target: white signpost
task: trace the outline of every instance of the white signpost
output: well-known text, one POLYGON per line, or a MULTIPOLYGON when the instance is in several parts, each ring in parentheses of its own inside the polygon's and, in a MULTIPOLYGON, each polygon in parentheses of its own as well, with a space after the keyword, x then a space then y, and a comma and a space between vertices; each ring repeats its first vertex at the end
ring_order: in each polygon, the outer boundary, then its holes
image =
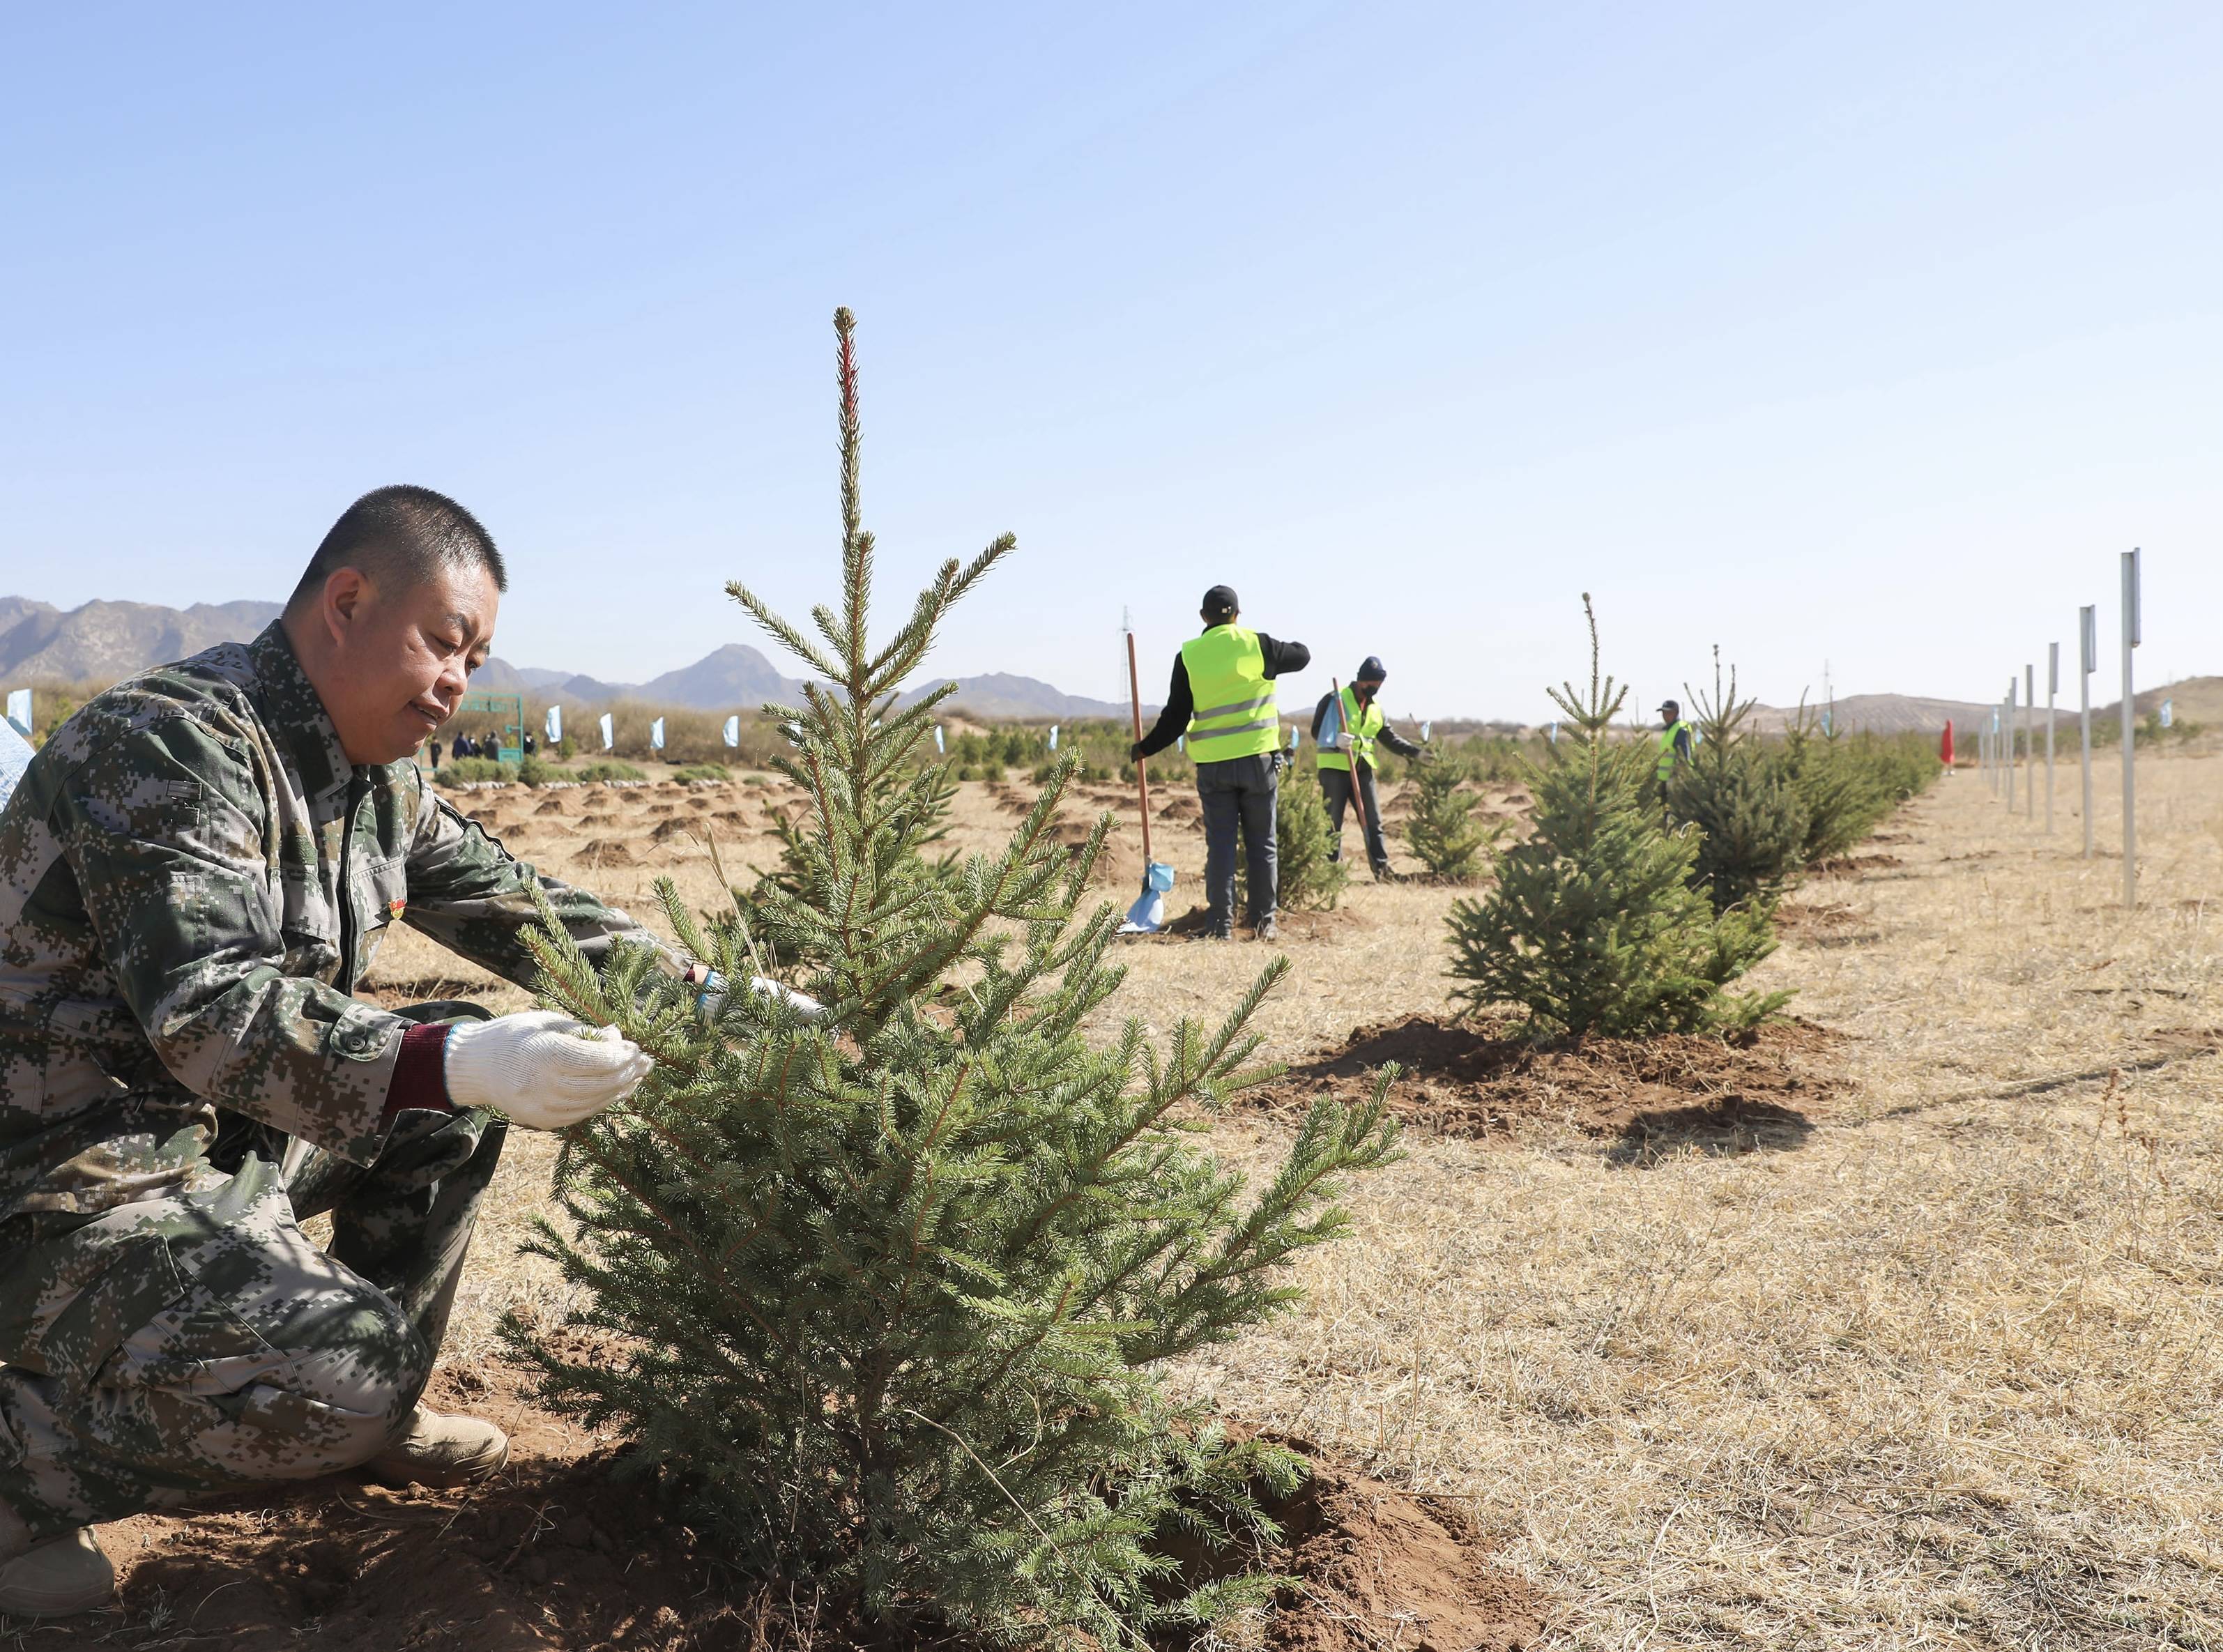
POLYGON ((2059 685, 2060 648, 2057 641, 2049 644, 2049 688, 2046 727, 2046 776, 2047 783, 2045 832, 2050 835, 2054 829, 2056 731, 2056 701, 2059 685))
POLYGON ((545 713, 544 731, 546 742, 551 747, 560 745, 564 739, 562 712, 560 705, 549 705, 545 713))
POLYGON ((2025 818, 2034 821, 2036 813, 2036 757, 2033 721, 2035 712, 2034 665, 2025 664, 2023 697, 2023 747, 2027 767, 2025 777, 2025 818))
POLYGON ((737 749, 740 743, 740 718, 738 714, 729 715, 723 726, 723 739, 725 746, 730 749, 737 749))
POLYGON ((2123 793, 2123 848, 2125 909, 2136 908, 2135 800, 2133 652, 2140 642, 2140 550, 2135 548, 2121 556, 2122 603, 2121 732, 2123 793))
POLYGON ((2090 680, 2097 667, 2096 605, 2085 605, 2079 611, 2080 663, 2080 721, 2084 860, 2092 858, 2094 852, 2093 785, 2092 781, 2090 680))
POLYGON ((32 690, 28 689, 9 690, 6 701, 6 719, 27 742, 33 732, 32 690))
POLYGON ((2008 811, 2012 814, 2015 802, 2016 769, 2018 760, 2016 746, 2016 724, 2018 685, 2011 674, 2005 703, 2004 730, 2006 759, 2005 772, 2006 804, 2008 811))
POLYGON ((606 753, 614 750, 614 715, 609 713, 603 713, 599 719, 599 730, 601 739, 603 749, 606 753))

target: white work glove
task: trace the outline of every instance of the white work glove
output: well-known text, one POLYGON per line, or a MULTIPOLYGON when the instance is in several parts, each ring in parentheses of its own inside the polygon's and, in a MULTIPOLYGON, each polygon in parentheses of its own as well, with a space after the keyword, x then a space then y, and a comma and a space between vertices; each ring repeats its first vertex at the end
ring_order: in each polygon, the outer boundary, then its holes
POLYGON ((651 1057, 612 1026, 596 1030, 556 1012, 528 1011, 453 1026, 445 1044, 444 1075, 449 1097, 457 1107, 497 1109, 526 1129, 555 1130, 576 1123, 628 1097, 654 1065, 651 1057))
MULTIPOLYGON (((827 1012, 818 1000, 765 977, 753 976, 748 982, 749 990, 759 997, 784 1002, 803 1022, 815 1024, 823 1019, 827 1012)), ((729 989, 726 978, 714 971, 707 971, 697 996, 697 1007, 705 1018, 715 1018, 723 1009, 729 989)))
POLYGON ((1334 747, 1337 751, 1346 753, 1352 752, 1356 747, 1356 739, 1349 731, 1341 731, 1335 736, 1334 747))

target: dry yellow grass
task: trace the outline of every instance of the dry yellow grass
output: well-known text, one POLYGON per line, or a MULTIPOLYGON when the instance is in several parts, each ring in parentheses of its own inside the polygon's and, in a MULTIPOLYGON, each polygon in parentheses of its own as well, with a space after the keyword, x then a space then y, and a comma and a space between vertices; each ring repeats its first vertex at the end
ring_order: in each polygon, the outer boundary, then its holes
MULTIPOLYGON (((1799 901, 1848 907, 1852 923, 1800 930, 1764 968, 1766 984, 1798 988, 1798 1012, 1849 1036, 1833 1055, 1850 1088, 1796 1151, 1622 1164, 1578 1137, 1495 1148, 1410 1137, 1410 1157, 1355 1190, 1356 1237, 1307 1259, 1301 1311, 1176 1373, 1233 1415, 1279 1424, 1360 1457, 1384 1477, 1465 1498, 1558 1604, 1552 1643, 1571 1646, 2122 1647, 2223 1645, 2223 1064, 2212 1054, 2223 1017, 2211 909, 2223 904, 2223 759, 2197 754, 2141 763, 2144 906, 2119 911, 2119 861, 2078 861, 2072 769, 2050 844, 1964 772, 1905 812, 1883 848, 1904 863, 1808 885, 1799 901)), ((1278 1057, 1338 1044, 1355 1025, 1439 1006, 1443 890, 1364 885, 1288 949, 1296 971, 1260 1021, 1278 1057)), ((549 1301, 554 1283, 505 1252, 545 1189, 546 1141, 523 1137, 509 1157, 456 1326, 459 1348, 479 1347, 505 1302, 549 1301)), ((1258 946, 1137 945, 1118 1009, 1156 1025, 1220 1012, 1268 955, 1258 946)), ((1231 1118, 1215 1133, 1231 1158, 1258 1163, 1281 1147, 1276 1126, 1231 1118)), ((461 974, 406 936, 381 962, 383 980, 461 974)), ((967 787, 959 841, 986 847, 1011 817, 967 787)), ((1201 850, 1190 824, 1160 840, 1193 891, 1201 850)), ((653 868, 584 880, 630 900, 653 868)), ((675 849, 671 871, 707 905, 709 876, 675 849)), ((2104 856, 2116 771, 2096 775, 2104 856)), ((746 837, 736 857, 764 863, 769 844, 746 837)))

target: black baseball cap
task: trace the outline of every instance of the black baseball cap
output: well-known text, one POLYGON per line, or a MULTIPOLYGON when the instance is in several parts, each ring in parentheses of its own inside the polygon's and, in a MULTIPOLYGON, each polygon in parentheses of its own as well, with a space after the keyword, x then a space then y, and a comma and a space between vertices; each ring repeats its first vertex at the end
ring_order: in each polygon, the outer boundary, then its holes
POLYGON ((1217 620, 1230 617, 1239 611, 1239 602, 1236 592, 1230 585, 1219 584, 1209 589, 1205 594, 1202 602, 1202 612, 1208 617, 1217 620))
POLYGON ((1378 657, 1368 656, 1354 674, 1354 681, 1380 683, 1386 679, 1386 670, 1378 657))
POLYGON ((1663 712, 1672 711, 1679 713, 1679 703, 1672 698, 1662 702, 1656 710, 1663 712))

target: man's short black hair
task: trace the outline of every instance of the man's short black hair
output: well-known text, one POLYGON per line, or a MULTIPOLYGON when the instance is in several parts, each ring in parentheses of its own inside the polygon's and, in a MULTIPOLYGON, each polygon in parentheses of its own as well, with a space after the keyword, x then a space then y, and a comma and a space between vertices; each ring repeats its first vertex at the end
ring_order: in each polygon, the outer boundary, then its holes
POLYGON ((470 512, 457 501, 431 489, 399 483, 377 489, 359 498, 342 514, 318 547, 288 602, 289 608, 319 596, 329 576, 343 567, 356 567, 382 588, 405 588, 426 581, 440 570, 481 569, 491 577, 498 591, 507 591, 506 566, 489 533, 470 512))

